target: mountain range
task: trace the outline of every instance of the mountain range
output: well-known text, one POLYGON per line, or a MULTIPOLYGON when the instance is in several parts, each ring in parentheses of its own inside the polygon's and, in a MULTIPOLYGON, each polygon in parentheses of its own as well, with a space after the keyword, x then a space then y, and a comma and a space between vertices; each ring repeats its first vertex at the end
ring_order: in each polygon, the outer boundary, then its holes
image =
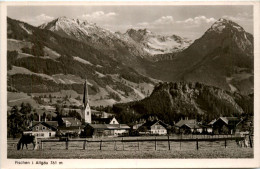
POLYGON ((61 17, 36 27, 20 21, 9 18, 7 20, 7 44, 8 51, 7 55, 8 67, 8 91, 19 91, 27 93, 56 93, 62 90, 71 90, 81 96, 83 89, 83 85, 84 79, 88 79, 93 102, 97 105, 104 104, 112 104, 118 102, 125 102, 142 99, 151 94, 155 84, 161 81, 167 81, 176 82, 180 81, 193 82, 199 82, 234 92, 239 92, 246 95, 253 92, 254 67, 253 36, 236 23, 222 18, 217 21, 205 32, 203 36, 193 42, 186 38, 175 35, 164 36, 156 34, 146 29, 140 29, 138 30, 130 29, 123 33, 110 31, 100 27, 93 23, 76 19, 72 19, 65 17, 61 17))
POLYGON ((187 48, 181 52, 175 55, 169 60, 165 61, 165 60, 154 63, 152 65, 147 65, 147 69, 150 75, 155 78, 159 78, 165 81, 182 81, 201 82, 205 84, 219 87, 226 90, 236 91, 244 94, 253 93, 254 73, 254 48, 253 35, 247 32, 240 26, 232 21, 221 18, 217 21, 206 31, 202 37, 196 40, 187 48), (156 67, 157 71, 154 71, 154 67, 156 67))

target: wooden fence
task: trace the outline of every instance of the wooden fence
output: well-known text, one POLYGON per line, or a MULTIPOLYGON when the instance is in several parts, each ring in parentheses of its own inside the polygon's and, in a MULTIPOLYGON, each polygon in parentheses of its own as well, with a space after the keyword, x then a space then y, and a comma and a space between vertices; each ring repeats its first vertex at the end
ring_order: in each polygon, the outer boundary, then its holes
MULTIPOLYGON (((210 137, 190 138, 171 138, 168 136, 165 138, 157 137, 145 139, 142 139, 142 137, 133 139, 127 138, 122 137, 122 139, 113 140, 103 139, 98 140, 84 139, 72 139, 60 140, 56 139, 40 140, 39 143, 40 147, 38 148, 42 150, 44 149, 44 144, 59 142, 64 142, 65 144, 65 149, 67 150, 69 149, 69 145, 73 143, 71 142, 76 142, 80 143, 81 142, 83 150, 87 149, 87 145, 91 143, 95 143, 100 145, 98 146, 99 150, 102 150, 103 144, 108 143, 113 144, 114 150, 117 150, 117 146, 120 142, 121 144, 122 150, 125 150, 125 144, 129 143, 133 143, 136 144, 137 150, 141 150, 141 144, 139 143, 146 143, 144 142, 154 143, 154 150, 158 150, 158 143, 163 142, 167 144, 167 149, 171 151, 171 143, 174 142, 179 142, 180 149, 182 145, 182 143, 191 142, 192 142, 196 143, 194 149, 199 150, 200 141, 201 142, 223 142, 225 148, 228 146, 227 141, 233 141, 235 142, 240 141, 244 141, 246 137, 236 137, 232 136, 226 137, 213 137, 215 136, 210 137)), ((253 146, 252 139, 253 138, 249 137, 249 144, 252 149, 253 146)))

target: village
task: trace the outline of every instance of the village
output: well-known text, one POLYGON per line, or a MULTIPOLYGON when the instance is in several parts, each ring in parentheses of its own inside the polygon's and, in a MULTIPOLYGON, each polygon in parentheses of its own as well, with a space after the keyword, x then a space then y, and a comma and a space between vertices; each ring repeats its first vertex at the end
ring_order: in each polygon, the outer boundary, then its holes
POLYGON ((211 121, 210 123, 205 124, 194 119, 184 118, 180 119, 176 124, 175 122, 173 126, 165 123, 156 117, 150 117, 146 120, 142 119, 138 122, 129 124, 121 124, 116 118, 114 114, 101 111, 91 110, 89 100, 87 81, 86 79, 84 86, 83 105, 84 108, 80 114, 81 118, 67 116, 65 117, 61 117, 61 121, 55 121, 40 115, 37 121, 30 121, 29 125, 23 133, 25 135, 32 135, 42 139, 62 137, 75 138, 79 137, 84 138, 118 137, 131 136, 150 136, 178 134, 198 134, 215 135, 224 134, 228 135, 243 134, 253 134, 253 117, 240 118, 236 117, 220 117, 211 121))

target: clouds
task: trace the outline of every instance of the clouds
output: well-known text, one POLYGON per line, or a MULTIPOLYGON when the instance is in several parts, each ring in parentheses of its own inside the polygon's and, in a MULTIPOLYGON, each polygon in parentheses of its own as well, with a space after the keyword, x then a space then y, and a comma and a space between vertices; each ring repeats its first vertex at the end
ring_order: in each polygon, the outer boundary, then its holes
POLYGON ((221 17, 237 22, 241 21, 240 22, 252 21, 253 19, 253 15, 246 12, 241 12, 243 13, 239 13, 235 15, 232 16, 228 15, 230 16, 225 15, 221 17))
POLYGON ((41 14, 33 17, 29 17, 21 18, 21 20, 35 26, 38 26, 42 24, 53 20, 54 18, 54 17, 46 15, 47 14, 41 14))
POLYGON ((102 11, 98 11, 94 12, 90 14, 84 14, 80 16, 78 16, 79 19, 83 19, 88 21, 98 23, 105 22, 109 22, 114 19, 116 19, 114 18, 118 15, 114 12, 110 12, 106 13, 102 11))
POLYGON ((211 17, 201 16, 197 16, 192 18, 188 18, 183 20, 179 20, 175 21, 173 17, 174 16, 163 16, 151 22, 142 22, 137 24, 137 27, 151 27, 149 28, 156 27, 174 26, 175 26, 196 27, 205 26, 205 25, 207 26, 214 23, 216 20, 215 18, 211 17))
POLYGON ((202 24, 211 24, 215 22, 216 20, 216 19, 212 17, 208 18, 205 16, 197 16, 193 18, 189 18, 185 20, 181 21, 176 21, 176 23, 178 23, 182 24, 182 23, 186 24, 190 24, 198 26, 202 24))
POLYGON ((172 16, 162 16, 162 17, 154 21, 153 24, 160 24, 158 25, 163 24, 161 25, 173 24, 174 22, 174 20, 172 16))

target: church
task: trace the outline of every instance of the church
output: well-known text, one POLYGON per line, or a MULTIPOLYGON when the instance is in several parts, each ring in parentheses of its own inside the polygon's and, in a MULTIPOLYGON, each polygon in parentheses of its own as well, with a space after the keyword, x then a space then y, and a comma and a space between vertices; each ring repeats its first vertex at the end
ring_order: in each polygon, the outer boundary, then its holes
POLYGON ((93 123, 92 124, 91 110, 89 100, 88 92, 88 88, 87 83, 88 85, 87 79, 84 84, 83 107, 84 106, 82 115, 84 119, 86 124, 83 132, 86 137, 95 137, 114 136, 118 136, 124 134, 128 135, 129 133, 130 128, 128 125, 124 124, 119 124, 119 122, 114 117, 110 119, 111 118, 106 118, 94 119, 93 123))
POLYGON ((89 102, 88 93, 87 78, 84 84, 84 88, 83 99, 83 103, 84 109, 83 107, 83 111, 82 115, 83 113, 83 118, 85 119, 85 123, 88 124, 92 123, 91 122, 91 110, 89 102))

